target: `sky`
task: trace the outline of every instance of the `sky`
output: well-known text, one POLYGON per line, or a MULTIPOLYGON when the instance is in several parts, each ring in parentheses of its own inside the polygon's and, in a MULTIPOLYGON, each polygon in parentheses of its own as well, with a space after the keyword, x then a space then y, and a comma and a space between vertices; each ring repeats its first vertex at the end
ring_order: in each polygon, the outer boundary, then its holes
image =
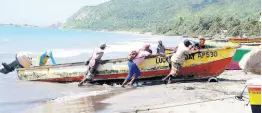
POLYGON ((0 0, 0 24, 11 24, 9 23, 18 24, 25 24, 41 26, 48 26, 55 23, 60 22, 64 22, 72 15, 76 12, 82 7, 87 5, 90 6, 97 5, 97 4, 105 2, 107 0, 0 0))

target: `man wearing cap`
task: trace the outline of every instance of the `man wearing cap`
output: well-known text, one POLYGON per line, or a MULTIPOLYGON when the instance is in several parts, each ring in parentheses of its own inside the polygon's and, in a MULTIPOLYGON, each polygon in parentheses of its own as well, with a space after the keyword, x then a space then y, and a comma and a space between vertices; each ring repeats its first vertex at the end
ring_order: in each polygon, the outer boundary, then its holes
POLYGON ((56 65, 56 62, 55 61, 51 50, 48 50, 46 51, 39 56, 38 59, 38 64, 39 66, 43 66, 46 65, 47 62, 50 57, 51 60, 53 65, 56 65))
POLYGON ((132 54, 136 53, 136 54, 132 60, 128 60, 128 75, 122 84, 121 87, 124 87, 127 83, 132 87, 134 83, 138 78, 140 76, 141 72, 139 68, 139 64, 140 64, 148 57, 155 57, 160 55, 161 54, 152 55, 152 53, 150 53, 149 45, 144 46, 145 48, 146 49, 141 49, 138 51, 132 51, 131 55, 132 54), (134 76, 132 79, 133 74, 134 76), (127 82, 130 81, 129 83, 127 82))
POLYGON ((146 44, 143 49, 144 50, 152 54, 152 50, 150 49, 150 45, 148 44, 146 44))
POLYGON ((164 45, 163 45, 161 40, 158 41, 157 54, 165 54, 165 50, 166 50, 164 45))
POLYGON ((101 59, 104 53, 105 47, 106 49, 106 45, 105 43, 101 43, 99 48, 94 51, 92 55, 89 59, 88 62, 89 60, 88 66, 88 70, 85 77, 83 79, 78 85, 78 86, 82 86, 84 82, 88 81, 92 81, 92 80, 95 75, 95 73, 99 65, 100 63, 101 65, 101 59))
POLYGON ((171 77, 173 76, 177 76, 177 73, 178 75, 180 69, 184 63, 186 56, 192 53, 200 52, 199 51, 199 49, 195 48, 191 42, 189 40, 185 39, 182 44, 181 42, 180 45, 179 45, 177 50, 176 53, 175 52, 171 58, 171 63, 172 67, 170 72, 166 77, 162 79, 165 83, 170 83, 171 81, 171 77))

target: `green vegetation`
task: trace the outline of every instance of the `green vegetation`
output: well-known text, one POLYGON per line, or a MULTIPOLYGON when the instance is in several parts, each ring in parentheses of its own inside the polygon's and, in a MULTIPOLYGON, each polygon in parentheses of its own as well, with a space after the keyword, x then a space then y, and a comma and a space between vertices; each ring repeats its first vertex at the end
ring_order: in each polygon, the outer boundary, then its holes
POLYGON ((97 30, 120 31, 149 32, 156 34, 175 35, 205 35, 212 36, 221 33, 221 31, 226 30, 228 35, 233 36, 240 36, 244 34, 247 36, 260 36, 260 24, 259 20, 260 14, 260 0, 111 0, 111 1, 95 6, 87 6, 82 8, 76 13, 71 17, 67 20, 69 21, 61 27, 68 29, 86 29, 97 30))

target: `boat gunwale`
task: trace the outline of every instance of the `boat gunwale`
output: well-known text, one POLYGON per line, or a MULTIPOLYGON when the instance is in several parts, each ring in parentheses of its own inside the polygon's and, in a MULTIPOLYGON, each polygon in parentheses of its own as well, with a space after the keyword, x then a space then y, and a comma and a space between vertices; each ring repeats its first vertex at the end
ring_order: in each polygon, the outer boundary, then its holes
MULTIPOLYGON (((35 66, 27 68, 21 68, 15 69, 18 71, 16 72, 21 71, 28 70, 41 69, 56 68, 65 67, 76 66, 85 65, 85 62, 77 62, 73 63, 66 63, 53 65, 39 66, 35 66)), ((234 47, 227 46, 229 47, 220 47, 212 48, 202 49, 198 52, 202 52, 216 50, 231 49, 235 49, 240 48, 240 45, 238 45, 234 47)), ((107 63, 111 63, 122 62, 129 60, 126 58, 119 58, 115 59, 111 59, 101 60, 107 63)), ((146 59, 158 57, 160 56, 148 56, 150 57, 146 57, 146 59)), ((171 55, 174 53, 168 53, 165 55, 171 55)), ((152 54, 155 55, 157 54, 152 54)), ((230 57, 229 55, 228 57, 230 57)))

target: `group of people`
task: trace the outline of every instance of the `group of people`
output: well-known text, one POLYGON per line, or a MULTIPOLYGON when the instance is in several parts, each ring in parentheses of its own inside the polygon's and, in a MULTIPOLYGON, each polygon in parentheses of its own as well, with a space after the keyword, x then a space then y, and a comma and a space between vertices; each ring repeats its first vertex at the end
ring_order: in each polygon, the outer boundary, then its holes
MULTIPOLYGON (((201 38, 199 42, 200 43, 195 43, 195 44, 190 41, 186 39, 176 48, 176 52, 172 55, 171 60, 171 65, 172 67, 170 72, 167 76, 162 79, 162 81, 166 83, 170 83, 172 78, 173 77, 178 75, 179 73, 179 71, 183 64, 187 55, 190 54, 194 53, 199 52, 200 48, 201 49, 207 48, 205 46, 205 39, 201 38)), ((166 49, 162 43, 162 41, 157 42, 159 43, 157 49, 157 54, 155 55, 151 55, 153 54, 146 51, 140 50, 138 52, 134 51, 132 51, 128 58, 128 66, 129 70, 128 71, 128 75, 122 84, 121 87, 125 87, 126 84, 133 86, 134 81, 139 77, 141 72, 140 71, 138 66, 144 59, 145 61, 145 57, 149 57, 151 56, 153 57, 161 55, 165 55, 165 51, 166 49), (135 76, 132 78, 133 74, 135 76), (128 83, 128 81, 129 81, 131 82, 128 83)))
MULTIPOLYGON (((86 65, 88 65, 88 69, 86 75, 82 80, 83 81, 79 82, 78 86, 82 86, 86 81, 91 82, 96 73, 95 73, 99 65, 99 64, 103 64, 102 60, 101 59, 104 53, 105 47, 106 49, 106 44, 102 43, 99 48, 94 51, 92 55, 87 62, 86 65)), ((131 83, 140 75, 140 71, 138 67, 136 66, 144 60, 146 56, 158 56, 156 55, 152 55, 152 51, 149 44, 146 44, 144 47, 137 52, 138 51, 134 51, 136 55, 134 59, 128 61, 129 72, 127 79, 126 79, 124 84, 126 84, 131 78, 134 73, 135 75, 135 76, 131 83)), ((163 41, 158 41, 161 42, 160 46, 158 46, 163 48, 159 48, 159 49, 163 50, 164 45, 163 47, 162 42, 163 41)), ((163 53, 164 53, 164 51, 160 51, 163 53)))
MULTIPOLYGON (((127 84, 131 86, 133 86, 133 84, 141 74, 141 72, 138 66, 138 65, 144 61, 146 57, 150 57, 163 56, 165 55, 165 51, 166 49, 161 40, 159 40, 158 43, 157 50, 157 54, 152 54, 152 51, 149 44, 147 44, 141 49, 137 51, 133 51, 129 54, 128 59, 128 74, 126 78, 122 84, 121 87, 125 87, 127 84)), ((199 52, 200 48, 201 49, 207 48, 205 46, 205 39, 201 38, 199 41, 199 43, 195 43, 195 44, 188 40, 187 39, 182 42, 176 49, 176 51, 171 58, 171 62, 172 68, 170 72, 166 77, 161 80, 166 83, 170 83, 172 77, 177 75, 185 60, 186 56, 187 55, 193 53, 199 52)), ((81 86, 87 81, 91 82, 99 65, 99 64, 103 64, 103 62, 101 62, 101 57, 103 56, 105 47, 107 46, 105 44, 101 44, 99 49, 95 50, 94 52, 88 61, 88 70, 85 77, 83 79, 78 85, 81 86)))
MULTIPOLYGON (((128 59, 128 74, 126 78, 122 84, 121 87, 123 87, 127 84, 133 86, 133 84, 137 79, 140 76, 141 72, 138 66, 138 65, 144 61, 146 57, 166 56, 165 55, 165 53, 166 49, 161 40, 159 40, 158 43, 157 50, 156 54, 152 54, 152 51, 149 44, 147 44, 141 49, 137 51, 133 51, 129 54, 128 59)), ((186 56, 187 55, 193 53, 199 52, 200 48, 201 49, 207 48, 205 46, 205 39, 200 39, 199 43, 194 44, 190 41, 186 39, 175 49, 176 52, 172 55, 171 60, 171 65, 172 67, 170 72, 166 77, 161 80, 166 83, 170 83, 172 77, 177 76, 177 75, 185 60, 186 56)), ((107 47, 105 43, 101 43, 99 48, 95 49, 91 57, 87 60, 86 64, 88 68, 87 71, 86 76, 79 82, 78 86, 82 86, 86 81, 91 82, 92 80, 96 74, 97 69, 99 65, 105 63, 101 59, 104 54, 104 51, 107 47)), ((16 60, 9 64, 3 63, 2 64, 4 68, 0 70, 0 72, 6 74, 12 71, 16 68, 26 68, 31 66, 32 64, 32 58, 27 54, 22 53, 18 53, 16 56, 16 60)), ((44 52, 38 57, 38 65, 40 66, 44 66, 47 62, 50 58, 54 66, 56 63, 51 50, 48 50, 44 52)))

